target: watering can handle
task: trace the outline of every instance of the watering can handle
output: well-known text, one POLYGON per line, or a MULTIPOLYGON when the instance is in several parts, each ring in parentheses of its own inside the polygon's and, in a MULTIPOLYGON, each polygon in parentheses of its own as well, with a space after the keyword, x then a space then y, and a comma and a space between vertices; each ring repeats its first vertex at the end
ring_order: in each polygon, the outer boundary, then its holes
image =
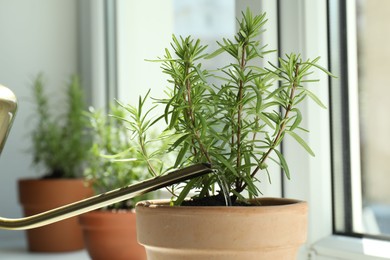
MULTIPOLYGON (((29 229, 43 226, 68 218, 75 216, 116 203, 152 191, 165 187, 212 172, 212 170, 209 164, 199 164, 176 170, 164 175, 160 176, 138 183, 114 190, 95 196, 57 208, 41 213, 27 217, 14 219, 0 217, 0 229, 18 230, 29 229)), ((16 96, 10 90, 0 85, 0 155, 13 121, 17 106, 16 96)))

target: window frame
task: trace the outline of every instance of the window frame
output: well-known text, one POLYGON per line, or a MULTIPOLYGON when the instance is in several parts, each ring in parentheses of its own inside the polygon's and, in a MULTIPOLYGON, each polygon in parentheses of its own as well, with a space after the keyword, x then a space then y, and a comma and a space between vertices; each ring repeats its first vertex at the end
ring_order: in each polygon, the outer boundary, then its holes
MULTIPOLYGON (((291 166, 291 171, 299 174, 291 181, 284 182, 285 196, 299 198, 308 201, 309 207, 309 232, 306 246, 302 248, 299 259, 308 259, 325 260, 336 259, 390 259, 390 254, 389 250, 390 242, 372 238, 352 236, 335 232, 334 223, 335 218, 348 218, 352 216, 354 220, 353 225, 354 230, 361 230, 359 216, 361 209, 360 157, 359 142, 354 142, 350 140, 359 140, 358 116, 356 34, 356 28, 352 25, 356 22, 355 11, 355 2, 352 0, 340 1, 345 4, 347 31, 345 33, 347 41, 346 49, 348 52, 345 58, 348 65, 348 71, 331 71, 336 74, 340 72, 345 74, 346 78, 342 83, 348 82, 348 101, 346 109, 349 113, 348 141, 344 143, 344 147, 348 146, 351 152, 347 158, 350 168, 345 170, 345 164, 338 166, 331 154, 335 155, 331 145, 332 132, 331 126, 332 112, 328 107, 328 112, 320 111, 313 102, 308 101, 303 104, 304 117, 310 133, 305 138, 316 153, 316 157, 310 157, 304 153, 300 153, 293 141, 286 140, 284 144, 285 155, 291 166), (334 195, 344 193, 344 189, 347 184, 351 186, 350 191, 353 204, 349 205, 352 215, 334 215, 333 212, 340 212, 340 207, 345 207, 346 198, 334 195), (350 171, 349 181, 337 187, 331 184, 336 178, 331 174, 335 169, 336 164, 336 170, 344 172, 350 171)), ((329 41, 330 25, 328 5, 331 0, 319 0, 315 1, 305 0, 290 1, 286 0, 279 0, 281 11, 281 44, 283 52, 298 51, 305 57, 314 57, 321 56, 321 65, 327 68, 332 60, 329 48, 333 44, 329 41)), ((325 104, 330 102, 330 89, 337 87, 341 87, 341 83, 335 84, 338 79, 329 82, 327 78, 319 75, 320 85, 314 92, 325 104)), ((333 61, 337 62, 333 56, 333 61)), ((330 109, 335 109, 330 105, 330 109)))
MULTIPOLYGON (((305 200, 309 205, 309 232, 306 247, 302 249, 306 255, 312 245, 321 238, 332 235, 332 214, 331 171, 330 120, 329 109, 320 108, 313 100, 306 100, 300 105, 304 120, 303 127, 309 130, 310 134, 302 134, 302 138, 306 140, 316 154, 313 158, 293 140, 286 138, 283 144, 285 157, 289 164, 290 170, 294 175, 292 179, 284 182, 285 196, 305 200)), ((327 23, 326 0, 317 1, 303 0, 294 1, 280 0, 281 38, 281 53, 299 52, 303 58, 315 58, 321 56, 320 65, 327 68, 328 64, 327 23)), ((311 84, 310 90, 316 94, 324 104, 329 104, 328 76, 323 73, 316 72, 312 77, 320 80, 319 83, 311 84)))

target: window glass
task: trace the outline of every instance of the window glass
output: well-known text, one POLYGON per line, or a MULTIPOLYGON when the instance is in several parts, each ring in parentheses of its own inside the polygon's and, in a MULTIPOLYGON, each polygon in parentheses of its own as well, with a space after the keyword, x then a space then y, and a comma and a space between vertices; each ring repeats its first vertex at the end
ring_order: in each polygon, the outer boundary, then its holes
POLYGON ((174 0, 174 32, 179 35, 192 35, 204 39, 217 39, 223 37, 231 37, 235 32, 235 0, 200 0, 196 1, 190 0, 174 0))
POLYGON ((362 186, 363 218, 365 226, 365 232, 371 234, 380 234, 390 236, 390 147, 387 134, 390 134, 390 117, 388 111, 390 91, 390 82, 388 78, 390 67, 390 36, 389 32, 390 18, 389 14, 390 6, 390 1, 384 0, 357 0, 357 26, 358 60, 359 111, 362 179, 362 186))

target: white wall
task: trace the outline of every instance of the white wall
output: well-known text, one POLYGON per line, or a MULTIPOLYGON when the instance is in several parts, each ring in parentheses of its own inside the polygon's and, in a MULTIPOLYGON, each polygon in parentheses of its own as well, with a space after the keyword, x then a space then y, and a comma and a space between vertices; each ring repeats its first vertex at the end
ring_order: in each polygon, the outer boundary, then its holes
MULTIPOLYGON (((7 217, 21 217, 21 210, 18 204, 16 186, 18 179, 22 177, 35 177, 39 174, 31 163, 31 157, 27 150, 30 146, 30 139, 28 135, 32 128, 30 119, 33 118, 30 87, 33 79, 37 73, 43 72, 50 87, 49 91, 57 97, 59 88, 63 88, 71 74, 77 73, 78 67, 77 14, 77 0, 63 0, 0 0, 0 84, 7 86, 17 95, 19 106, 15 121, 2 155, 0 159, 0 216, 7 217)), ((8 231, 0 230, 0 245, 2 240, 23 237, 23 231, 8 231)))

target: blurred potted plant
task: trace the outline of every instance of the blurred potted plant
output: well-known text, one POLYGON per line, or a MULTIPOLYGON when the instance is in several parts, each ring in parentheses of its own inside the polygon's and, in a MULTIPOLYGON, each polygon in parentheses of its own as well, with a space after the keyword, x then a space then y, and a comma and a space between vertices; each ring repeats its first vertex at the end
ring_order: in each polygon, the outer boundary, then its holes
MULTIPOLYGON (((170 77, 167 98, 156 101, 165 108, 160 118, 166 121, 168 134, 174 139, 166 153, 177 153, 173 168, 204 162, 211 164, 216 173, 191 180, 171 190, 180 192, 169 201, 144 201, 136 205, 138 241, 146 247, 148 259, 258 259, 295 259, 299 246, 305 242, 307 226, 307 204, 303 201, 278 198, 258 198, 261 194, 257 183, 259 174, 271 175, 266 167, 270 160, 279 164, 289 179, 290 172, 286 161, 278 146, 286 136, 293 137, 310 155, 315 154, 300 136, 302 116, 298 104, 308 98, 325 107, 317 97, 307 88, 307 84, 315 81, 308 77, 315 68, 332 76, 329 72, 317 64, 319 58, 305 60, 297 54, 291 54, 279 59, 279 65, 263 65, 263 56, 269 53, 258 39, 259 34, 263 31, 266 20, 265 14, 255 15, 248 8, 238 23, 238 32, 233 40, 223 38, 216 53, 205 54, 206 47, 199 40, 174 36, 171 45, 173 52, 166 48, 164 58, 156 60, 162 64, 162 70, 170 77), (213 71, 203 69, 201 60, 212 59, 219 55, 228 55, 234 59, 225 66, 213 71), (187 198, 191 191, 195 193, 191 200, 187 198)), ((138 111, 128 110, 132 115, 141 113, 143 102, 139 102, 138 111)), ((139 134, 144 135, 152 121, 140 128, 139 134)), ((159 171, 148 167, 151 172, 159 171)))
MULTIPOLYGON (((88 160, 88 164, 84 173, 85 178, 92 186, 96 194, 100 194, 115 189, 127 186, 134 183, 144 180, 148 175, 146 168, 146 162, 140 158, 142 154, 138 153, 136 148, 137 142, 133 140, 134 136, 126 127, 125 111, 120 105, 111 105, 109 115, 107 115, 101 111, 97 111, 92 108, 89 113, 93 145, 89 152, 88 160)), ((118 259, 139 260, 146 259, 145 249, 138 244, 136 234, 135 213, 134 208, 137 201, 151 198, 151 194, 114 204, 104 209, 89 212, 80 216, 79 220, 83 229, 85 242, 89 255, 93 259, 118 259)), ((158 160, 152 161, 148 161, 156 167, 160 164, 158 160)))
MULTIPOLYGON (((32 151, 34 165, 43 166, 46 172, 42 178, 21 179, 18 183, 19 191, 19 199, 24 209, 24 214, 28 216, 83 199, 92 195, 92 190, 86 186, 82 177, 82 167, 85 160, 90 143, 86 130, 87 122, 84 113, 84 108, 83 92, 77 77, 72 77, 66 91, 66 111, 62 115, 59 111, 58 115, 53 114, 55 104, 50 104, 51 99, 46 96, 42 73, 36 77, 33 86, 34 101, 36 106, 35 113, 37 120, 37 125, 32 134, 32 151)), ((36 229, 27 230, 28 247, 30 251, 49 252, 57 252, 79 250, 84 247, 82 232, 77 218, 71 218, 66 220, 36 229)), ((57 103, 57 108, 62 108, 57 103)))

